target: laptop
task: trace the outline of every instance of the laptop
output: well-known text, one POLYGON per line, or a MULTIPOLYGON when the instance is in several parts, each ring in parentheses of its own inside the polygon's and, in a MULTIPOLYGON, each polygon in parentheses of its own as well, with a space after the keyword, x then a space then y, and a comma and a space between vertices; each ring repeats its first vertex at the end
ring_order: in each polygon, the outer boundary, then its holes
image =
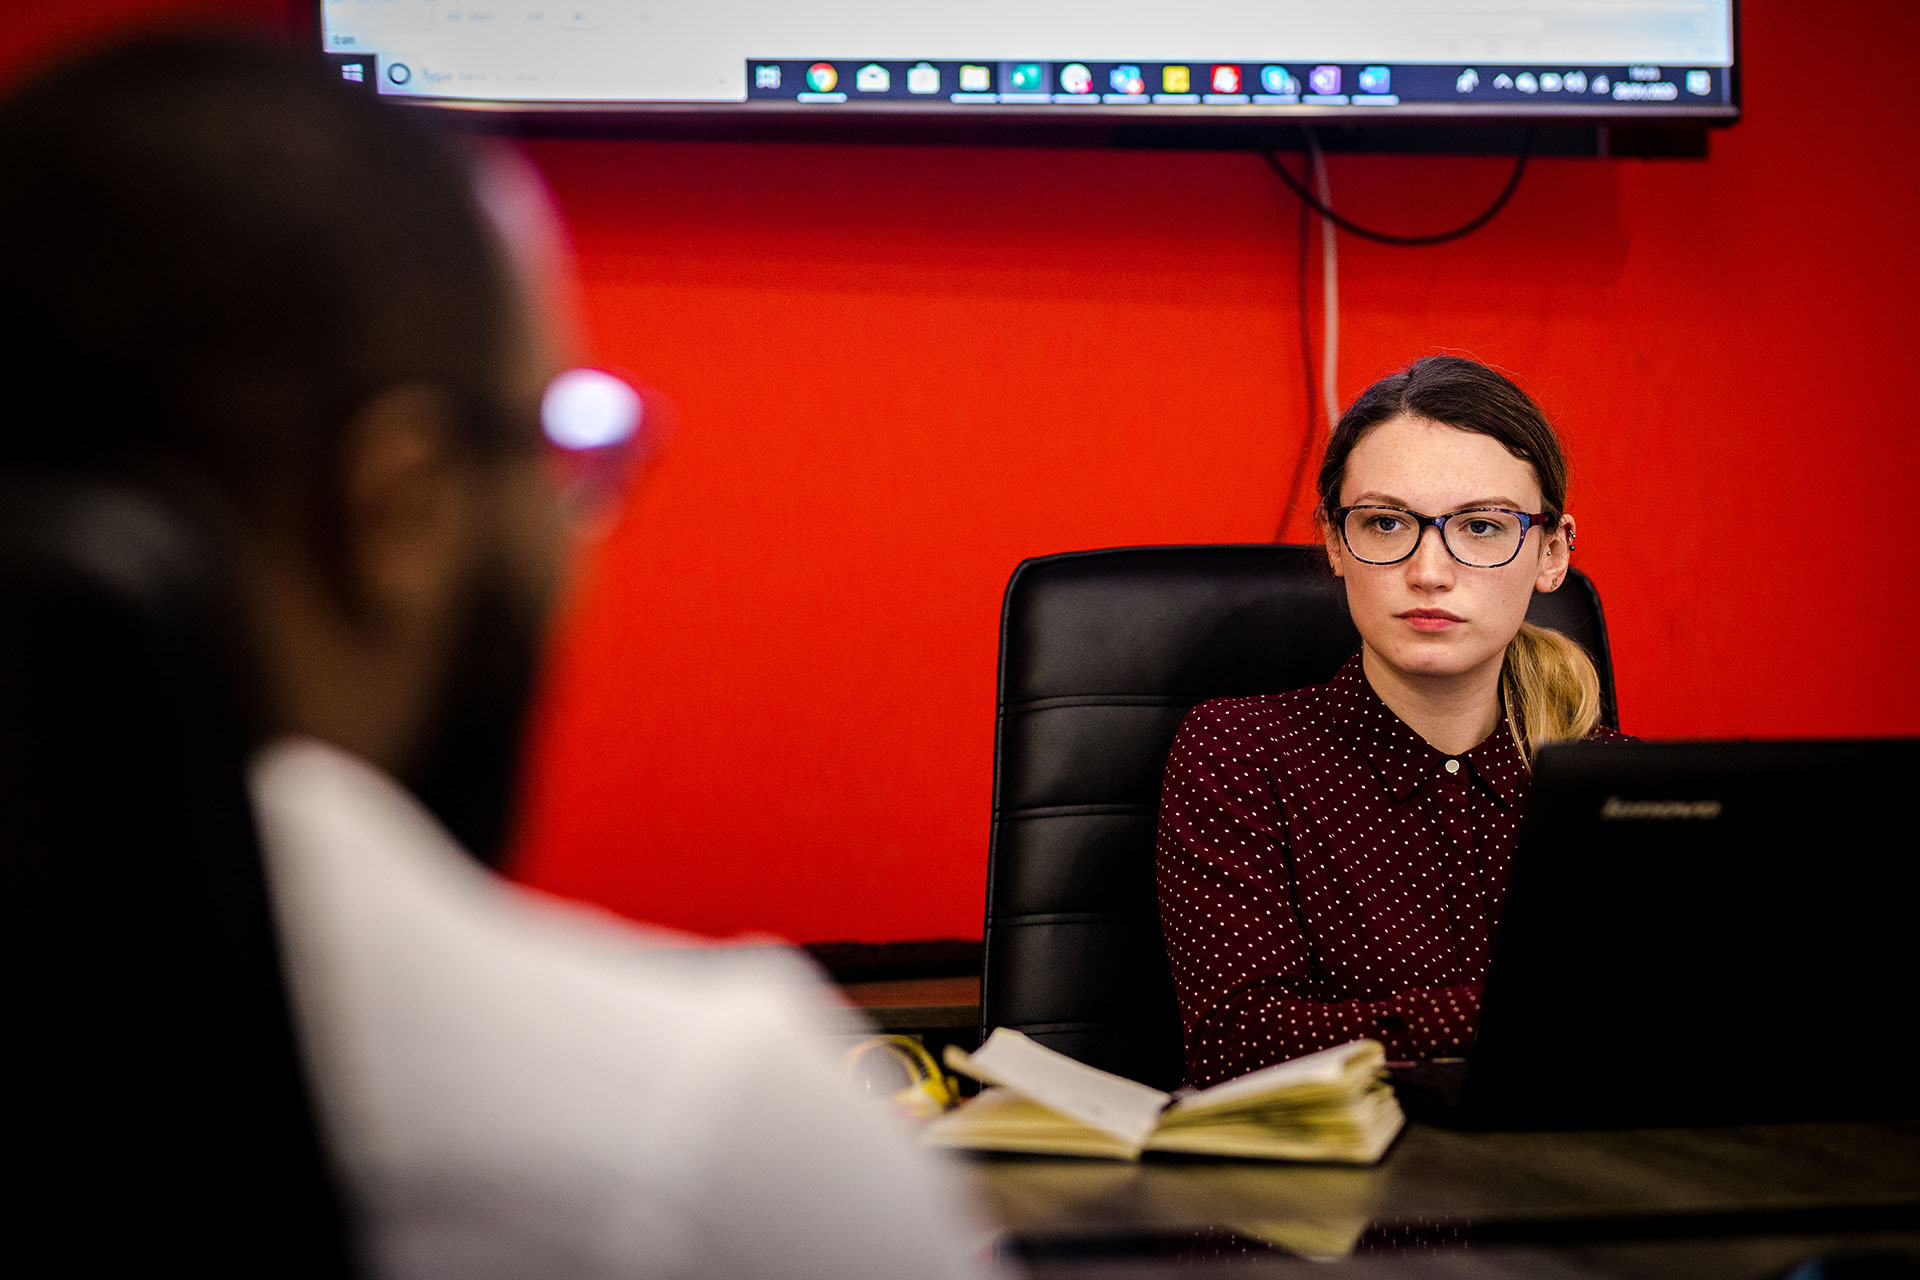
POLYGON ((1484 991, 1480 1031, 1467 1057, 1394 1068, 1395 1085, 1409 1114, 1432 1123, 1475 1128, 1556 1128, 1895 1118, 1919 1115, 1908 1049, 1920 1017, 1920 739, 1561 744, 1545 748, 1538 759, 1484 991))

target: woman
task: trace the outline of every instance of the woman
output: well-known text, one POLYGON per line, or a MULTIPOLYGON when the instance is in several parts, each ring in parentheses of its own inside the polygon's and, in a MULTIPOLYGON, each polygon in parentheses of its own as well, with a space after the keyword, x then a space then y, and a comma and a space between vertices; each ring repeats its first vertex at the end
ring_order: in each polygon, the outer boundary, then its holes
POLYGON ((1567 469, 1558 440, 1536 404, 1504 376, 1466 359, 1432 356, 1369 387, 1336 425, 1320 471, 1318 520, 1333 573, 1342 580, 1362 648, 1328 684, 1278 695, 1214 700, 1193 709, 1171 750, 1159 818, 1158 873, 1161 919, 1183 1014, 1189 1083, 1202 1087, 1268 1064, 1363 1036, 1380 1040, 1394 1061, 1442 1055, 1469 1045, 1534 753, 1547 741, 1618 735, 1596 725, 1600 691, 1592 663, 1573 641, 1523 622, 1532 593, 1560 586, 1574 545, 1574 521, 1565 508, 1567 469))

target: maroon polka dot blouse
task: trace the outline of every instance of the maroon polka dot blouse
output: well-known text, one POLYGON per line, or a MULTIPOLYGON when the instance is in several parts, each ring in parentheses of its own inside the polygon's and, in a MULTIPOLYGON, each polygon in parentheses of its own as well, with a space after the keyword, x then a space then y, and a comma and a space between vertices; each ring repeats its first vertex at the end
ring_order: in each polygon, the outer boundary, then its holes
POLYGON ((1443 1055, 1469 1045, 1476 1028, 1481 988, 1530 775, 1504 718, 1487 740, 1453 758, 1430 746, 1382 703, 1367 683, 1357 654, 1325 685, 1274 695, 1203 702, 1185 717, 1169 757, 1159 817, 1157 875, 1161 919, 1182 1014, 1189 1084, 1202 1087, 1295 1056, 1365 1036, 1381 1041, 1392 1061, 1443 1055))

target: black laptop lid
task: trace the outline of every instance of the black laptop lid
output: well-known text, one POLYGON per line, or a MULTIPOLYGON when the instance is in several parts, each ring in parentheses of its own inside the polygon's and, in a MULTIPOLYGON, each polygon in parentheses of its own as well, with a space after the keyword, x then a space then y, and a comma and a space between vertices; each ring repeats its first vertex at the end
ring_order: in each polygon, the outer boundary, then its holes
POLYGON ((1748 1120, 1884 1118, 1915 1113, 1908 1048, 1917 1005, 1920 876, 1913 806, 1920 775, 1920 739, 1846 741, 1568 744, 1547 748, 1538 760, 1488 980, 1479 1035, 1467 1074, 1467 1105, 1480 1120, 1535 1125, 1694 1123, 1748 1120))

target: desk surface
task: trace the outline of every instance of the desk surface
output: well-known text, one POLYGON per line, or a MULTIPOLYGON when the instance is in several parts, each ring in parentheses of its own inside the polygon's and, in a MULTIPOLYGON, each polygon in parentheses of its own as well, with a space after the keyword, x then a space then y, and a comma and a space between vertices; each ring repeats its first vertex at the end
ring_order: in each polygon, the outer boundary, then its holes
POLYGON ((980 979, 976 976, 919 978, 846 983, 840 988, 850 1002, 861 1009, 882 1031, 917 1032, 933 1030, 964 1029, 977 1031, 980 1013, 980 979))
POLYGON ((1315 1274, 1674 1275, 1713 1274, 1764 1276, 1811 1254, 1874 1244, 1910 1251, 1920 1275, 1920 1124, 1791 1125, 1569 1133, 1462 1133, 1412 1124, 1380 1166, 1369 1169, 1190 1160, 1134 1163, 983 1157, 968 1160, 1011 1246, 1036 1272, 1058 1276, 1143 1274, 1179 1262, 1295 1269, 1303 1257, 1332 1258, 1315 1274))

